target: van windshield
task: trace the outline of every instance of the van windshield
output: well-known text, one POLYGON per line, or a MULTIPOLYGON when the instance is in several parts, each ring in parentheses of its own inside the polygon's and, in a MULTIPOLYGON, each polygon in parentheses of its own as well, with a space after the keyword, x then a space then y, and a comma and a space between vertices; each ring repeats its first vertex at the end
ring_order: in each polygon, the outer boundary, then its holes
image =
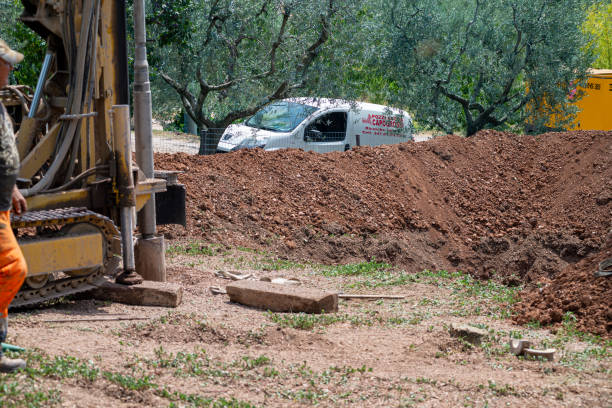
POLYGON ((247 126, 279 132, 289 132, 296 128, 302 121, 318 109, 318 108, 293 102, 279 101, 266 106, 245 122, 247 126))

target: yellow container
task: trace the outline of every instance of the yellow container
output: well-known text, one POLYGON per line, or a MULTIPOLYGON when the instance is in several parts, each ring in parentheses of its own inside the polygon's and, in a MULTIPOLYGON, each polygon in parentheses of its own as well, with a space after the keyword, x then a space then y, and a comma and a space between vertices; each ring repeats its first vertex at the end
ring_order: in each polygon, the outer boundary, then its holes
POLYGON ((601 70, 591 69, 588 74, 586 87, 577 88, 584 93, 583 97, 574 104, 580 109, 577 115, 576 120, 570 130, 612 130, 612 70, 601 70))

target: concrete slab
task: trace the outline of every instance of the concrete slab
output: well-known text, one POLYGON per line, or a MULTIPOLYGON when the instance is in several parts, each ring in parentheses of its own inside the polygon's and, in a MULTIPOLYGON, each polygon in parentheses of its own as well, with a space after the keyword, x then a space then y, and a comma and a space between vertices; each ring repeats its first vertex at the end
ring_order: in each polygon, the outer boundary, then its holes
POLYGON ((539 350, 528 348, 527 348, 523 350, 523 353, 526 358, 533 359, 544 359, 549 361, 553 361, 554 359, 554 355, 556 351, 556 349, 549 349, 539 350))
POLYGON ((107 280, 89 293, 94 299, 121 303, 133 305, 148 306, 175 307, 179 306, 182 300, 182 286, 175 283, 150 281, 145 280, 142 284, 130 286, 122 285, 107 280))
POLYGON ((275 312, 301 312, 308 313, 337 312, 338 308, 338 294, 300 286, 277 284, 269 282, 248 280, 232 283, 227 285, 226 289, 231 301, 245 305, 275 312))
POLYGON ((523 354, 524 349, 531 347, 532 343, 530 340, 520 339, 509 339, 509 342, 510 350, 513 354, 518 356, 523 354))
POLYGON ((451 324, 449 331, 451 336, 461 338, 466 341, 474 345, 481 345, 482 339, 488 335, 488 332, 485 330, 470 326, 461 324, 451 324))

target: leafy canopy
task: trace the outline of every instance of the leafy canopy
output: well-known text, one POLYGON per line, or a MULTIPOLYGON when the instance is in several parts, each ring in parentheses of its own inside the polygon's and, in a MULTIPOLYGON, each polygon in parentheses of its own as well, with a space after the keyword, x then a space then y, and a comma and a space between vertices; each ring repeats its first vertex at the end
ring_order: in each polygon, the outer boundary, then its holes
POLYGON ((588 15, 583 27, 584 31, 593 38, 592 44, 595 48, 595 52, 597 58, 593 65, 593 68, 604 69, 612 69, 612 2, 598 2, 589 9, 588 15))
POLYGON ((417 0, 409 2, 398 0, 383 0, 387 14, 389 45, 387 66, 394 70, 401 86, 397 99, 411 106, 415 111, 419 120, 451 132, 457 129, 465 129, 468 136, 486 127, 499 127, 523 121, 529 116, 539 124, 543 124, 552 112, 571 121, 572 107, 565 103, 569 91, 577 81, 582 80, 593 59, 592 51, 580 28, 586 17, 587 2, 579 0, 450 0, 417 0))

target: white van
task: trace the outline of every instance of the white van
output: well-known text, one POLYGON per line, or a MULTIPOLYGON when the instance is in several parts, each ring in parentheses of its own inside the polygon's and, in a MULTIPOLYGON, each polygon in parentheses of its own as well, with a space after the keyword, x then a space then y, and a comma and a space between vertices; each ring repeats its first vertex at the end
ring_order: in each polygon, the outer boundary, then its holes
POLYGON ((375 104, 323 98, 292 98, 272 102, 243 123, 229 126, 222 135, 217 148, 217 152, 228 152, 244 148, 262 147, 266 150, 275 150, 283 148, 298 148, 322 153, 334 151, 346 151, 354 146, 367 145, 371 146, 400 143, 413 140, 411 116, 402 110, 375 104))

